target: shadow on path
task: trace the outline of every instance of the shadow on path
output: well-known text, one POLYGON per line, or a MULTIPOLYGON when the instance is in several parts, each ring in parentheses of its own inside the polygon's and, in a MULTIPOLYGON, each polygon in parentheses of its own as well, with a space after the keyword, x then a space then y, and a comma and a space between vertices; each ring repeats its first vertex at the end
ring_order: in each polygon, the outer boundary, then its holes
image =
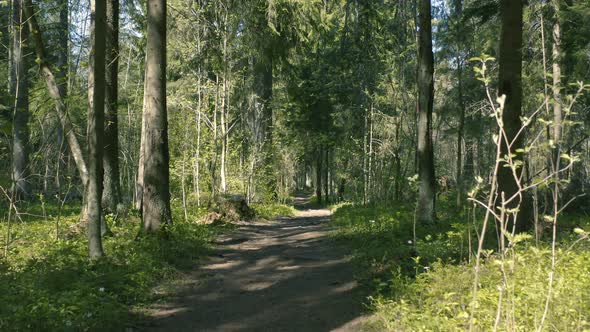
POLYGON ((168 303, 152 306, 153 325, 144 330, 151 331, 354 331, 359 331, 363 318, 363 294, 354 280, 352 267, 347 256, 328 237, 330 212, 326 210, 304 210, 306 202, 301 201, 297 217, 281 218, 272 222, 255 222, 242 225, 238 230, 216 242, 217 249, 208 261, 189 276, 182 287, 168 303))

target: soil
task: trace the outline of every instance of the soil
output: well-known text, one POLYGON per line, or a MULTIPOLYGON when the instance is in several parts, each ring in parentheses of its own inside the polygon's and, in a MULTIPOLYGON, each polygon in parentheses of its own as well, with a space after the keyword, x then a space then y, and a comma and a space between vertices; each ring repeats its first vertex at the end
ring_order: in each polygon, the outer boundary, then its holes
POLYGON ((258 221, 243 223, 234 232, 217 240, 213 254, 183 280, 166 303, 155 304, 150 310, 151 324, 144 331, 322 331, 361 331, 364 320, 363 307, 364 294, 353 278, 353 269, 348 255, 329 238, 330 226, 330 211, 325 209, 310 209, 306 197, 299 197, 296 202, 297 216, 268 221, 258 221))

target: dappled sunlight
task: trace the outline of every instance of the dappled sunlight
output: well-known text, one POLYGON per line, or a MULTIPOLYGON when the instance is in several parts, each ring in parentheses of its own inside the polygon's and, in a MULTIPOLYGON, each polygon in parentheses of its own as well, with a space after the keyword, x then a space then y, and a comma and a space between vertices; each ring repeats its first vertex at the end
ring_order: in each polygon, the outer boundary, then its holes
POLYGON ((180 289, 175 296, 178 300, 170 302, 167 307, 179 306, 190 310, 176 314, 154 316, 156 326, 149 329, 155 331, 166 331, 169 326, 184 329, 199 325, 201 331, 264 331, 270 329, 279 331, 330 331, 362 316, 363 296, 358 284, 354 279, 349 257, 343 253, 328 240, 330 229, 327 224, 326 212, 310 210, 305 217, 282 218, 272 223, 253 222, 240 228, 223 239, 217 241, 218 250, 211 262, 204 264, 194 277, 201 281, 198 285, 180 289))

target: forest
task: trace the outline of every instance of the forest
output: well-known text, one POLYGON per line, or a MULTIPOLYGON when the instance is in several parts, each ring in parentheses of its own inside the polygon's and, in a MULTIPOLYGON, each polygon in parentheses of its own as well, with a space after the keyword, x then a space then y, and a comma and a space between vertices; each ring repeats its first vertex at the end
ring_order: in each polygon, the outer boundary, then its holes
POLYGON ((590 60, 590 0, 0 0, 0 83, 0 138, 0 331, 590 331, 590 60))

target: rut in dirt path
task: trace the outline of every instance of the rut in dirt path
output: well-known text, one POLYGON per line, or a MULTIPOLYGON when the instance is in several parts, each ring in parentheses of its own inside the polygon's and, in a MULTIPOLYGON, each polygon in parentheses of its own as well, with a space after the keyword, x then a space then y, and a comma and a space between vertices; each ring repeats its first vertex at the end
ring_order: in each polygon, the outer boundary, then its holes
POLYGON ((330 212, 326 210, 304 210, 298 212, 297 217, 283 218, 270 222, 256 222, 245 224, 229 235, 218 240, 215 252, 210 259, 190 275, 184 287, 167 303, 153 307, 153 325, 148 331, 359 331, 363 318, 363 295, 353 278, 353 271, 347 255, 328 238, 330 212))

